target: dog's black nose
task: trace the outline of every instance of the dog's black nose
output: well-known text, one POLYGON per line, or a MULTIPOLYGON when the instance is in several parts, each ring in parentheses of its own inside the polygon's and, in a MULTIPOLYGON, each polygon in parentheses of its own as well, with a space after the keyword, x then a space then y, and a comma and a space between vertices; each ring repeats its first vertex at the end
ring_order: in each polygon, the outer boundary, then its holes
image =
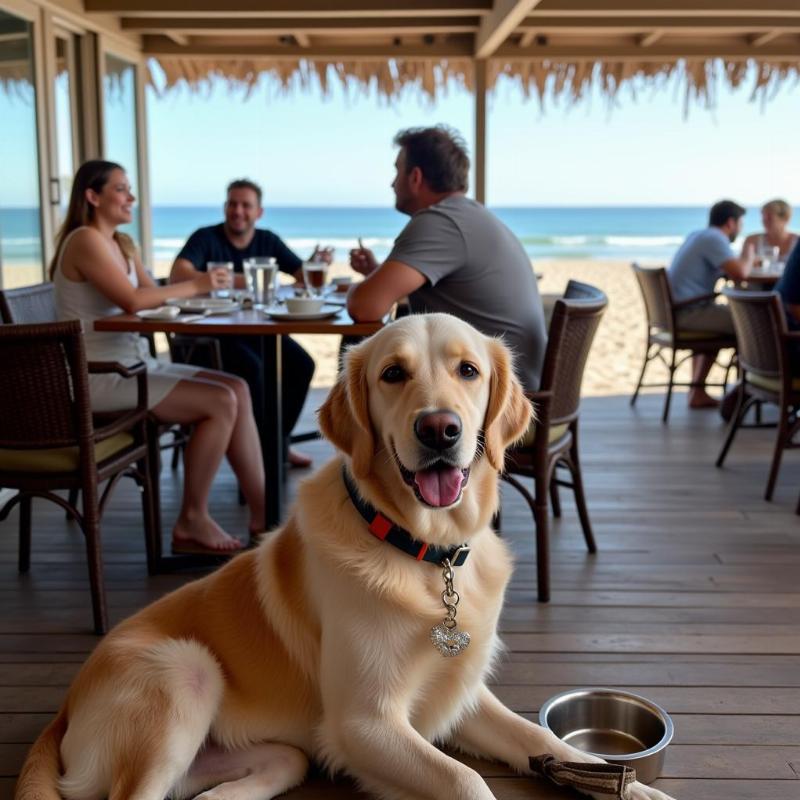
POLYGON ((438 410, 433 412, 423 413, 415 421, 415 432, 419 441, 428 448, 439 451, 444 450, 456 444, 461 436, 462 424, 460 417, 454 412, 446 410, 438 410))

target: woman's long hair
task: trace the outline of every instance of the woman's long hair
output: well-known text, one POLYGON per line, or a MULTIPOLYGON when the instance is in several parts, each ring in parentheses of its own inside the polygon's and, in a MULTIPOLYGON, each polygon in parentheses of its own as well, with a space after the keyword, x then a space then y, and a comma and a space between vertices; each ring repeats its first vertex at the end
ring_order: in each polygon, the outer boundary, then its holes
MULTIPOLYGON (((87 189, 100 193, 108 181, 112 172, 116 169, 124 171, 123 167, 114 162, 96 159, 87 161, 80 166, 74 178, 67 213, 57 235, 55 252, 49 268, 49 276, 52 281, 60 258, 64 243, 68 235, 77 228, 89 225, 94 217, 95 210, 86 197, 87 189)), ((123 233, 115 232, 114 237, 126 258, 132 258, 135 254, 135 246, 130 237, 123 233)))

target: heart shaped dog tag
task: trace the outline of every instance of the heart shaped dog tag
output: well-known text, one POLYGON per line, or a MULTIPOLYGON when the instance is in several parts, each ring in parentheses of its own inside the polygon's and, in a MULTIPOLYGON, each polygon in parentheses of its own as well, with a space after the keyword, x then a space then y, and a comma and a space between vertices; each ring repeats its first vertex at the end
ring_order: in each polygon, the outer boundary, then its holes
POLYGON ((468 647, 470 643, 470 635, 468 632, 458 631, 455 627, 448 629, 444 624, 440 623, 432 628, 430 636, 432 642, 442 655, 446 657, 453 657, 458 655, 468 647))

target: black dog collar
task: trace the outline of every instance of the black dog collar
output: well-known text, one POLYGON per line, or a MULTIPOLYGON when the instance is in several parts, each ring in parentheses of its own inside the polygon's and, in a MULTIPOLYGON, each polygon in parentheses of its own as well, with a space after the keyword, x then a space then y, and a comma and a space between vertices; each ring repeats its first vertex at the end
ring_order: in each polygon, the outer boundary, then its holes
POLYGON ((398 526, 360 497, 354 484, 348 473, 347 468, 343 466, 342 473, 343 479, 352 503, 367 523, 369 531, 377 538, 391 544, 419 561, 425 561, 441 565, 444 560, 448 559, 452 567, 462 566, 469 555, 470 549, 466 544, 449 548, 434 546, 414 539, 408 531, 398 526))

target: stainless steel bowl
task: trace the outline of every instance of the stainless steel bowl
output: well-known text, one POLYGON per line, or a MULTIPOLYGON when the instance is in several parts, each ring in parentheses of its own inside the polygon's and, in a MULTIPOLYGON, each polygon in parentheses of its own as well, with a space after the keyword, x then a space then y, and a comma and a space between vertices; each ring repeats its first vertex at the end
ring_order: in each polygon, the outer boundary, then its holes
POLYGON ((562 740, 582 751, 596 755, 610 762, 634 767, 639 781, 649 784, 658 778, 663 768, 666 750, 673 736, 673 724, 668 714, 659 706, 643 697, 623 691, 603 688, 589 688, 567 691, 555 696, 545 703, 539 713, 540 725, 549 729, 562 740))

